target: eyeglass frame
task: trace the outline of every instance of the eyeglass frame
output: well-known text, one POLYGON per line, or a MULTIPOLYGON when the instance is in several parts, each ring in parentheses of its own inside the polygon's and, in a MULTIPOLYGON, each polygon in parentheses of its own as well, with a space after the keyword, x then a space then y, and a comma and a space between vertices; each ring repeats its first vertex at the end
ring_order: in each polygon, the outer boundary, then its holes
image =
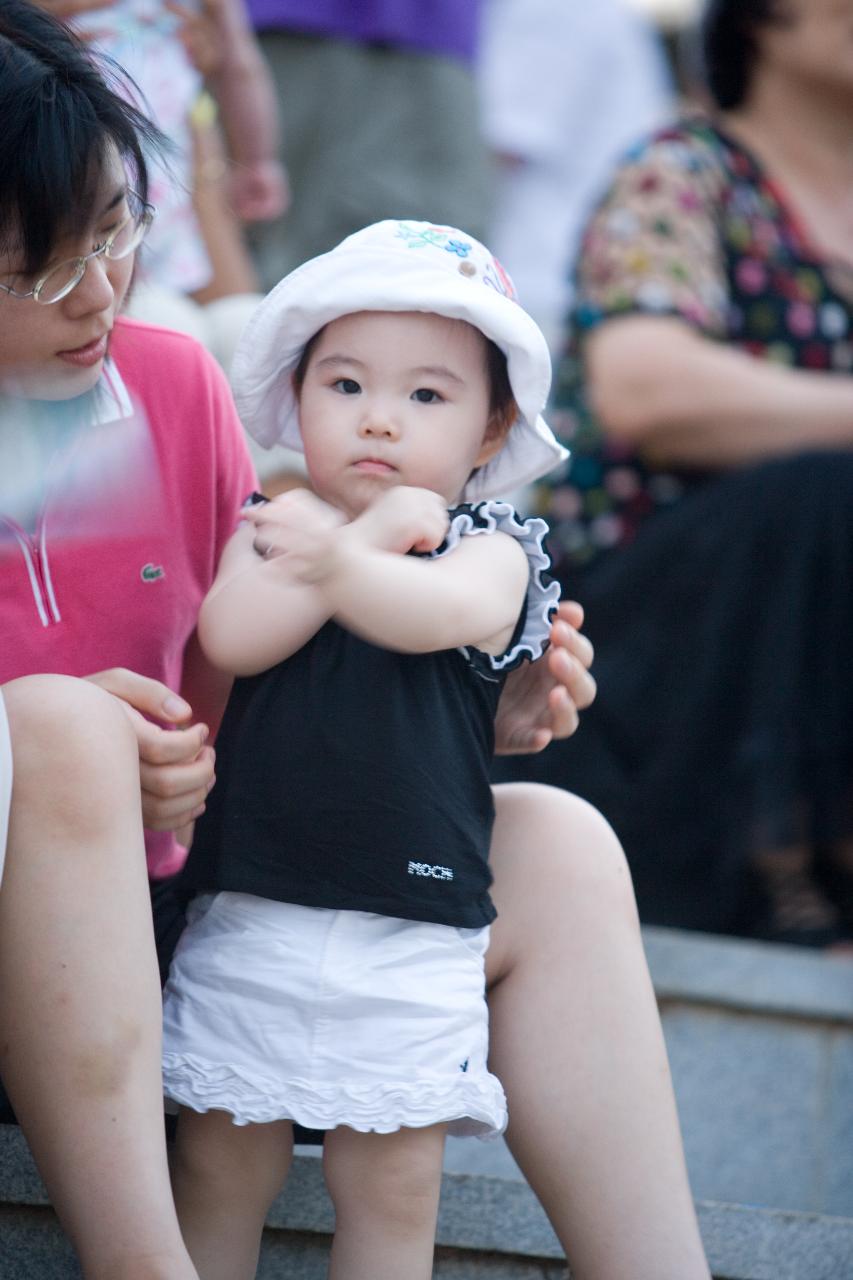
POLYGON ((152 224, 156 211, 154 206, 142 200, 134 191, 128 191, 128 195, 134 197, 139 201, 140 209, 138 213, 130 213, 100 245, 87 254, 62 260, 51 267, 36 281, 34 287, 26 293, 20 293, 11 286, 0 281, 0 289, 13 297, 23 300, 31 298, 39 305, 49 306, 61 301, 71 293, 83 279, 89 260, 103 256, 112 261, 122 261, 138 248, 152 224), (39 295, 49 277, 59 269, 70 264, 75 264, 76 273, 65 287, 54 297, 43 302, 39 295), (110 251, 116 239, 130 222, 136 222, 141 229, 139 236, 124 252, 114 256, 110 251))

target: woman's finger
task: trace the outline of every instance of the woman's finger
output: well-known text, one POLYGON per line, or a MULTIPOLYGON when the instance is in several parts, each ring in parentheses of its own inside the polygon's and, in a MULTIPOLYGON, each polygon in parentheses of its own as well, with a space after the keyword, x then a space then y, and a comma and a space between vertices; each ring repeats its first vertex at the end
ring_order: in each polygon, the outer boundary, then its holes
POLYGON ((89 681, 100 686, 135 709, 166 723, 182 724, 192 717, 192 709, 189 704, 162 682, 127 669, 116 667, 86 676, 89 681))

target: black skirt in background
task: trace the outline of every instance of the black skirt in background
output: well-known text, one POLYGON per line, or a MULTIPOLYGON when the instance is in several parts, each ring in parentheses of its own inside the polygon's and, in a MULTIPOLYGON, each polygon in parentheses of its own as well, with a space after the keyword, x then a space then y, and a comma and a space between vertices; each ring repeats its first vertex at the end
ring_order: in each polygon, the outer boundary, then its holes
POLYGON ((807 842, 818 848, 853 834, 853 453, 803 455, 716 477, 645 523, 631 545, 608 553, 562 587, 564 595, 584 603, 600 694, 572 739, 551 745, 541 756, 506 758, 496 763, 496 780, 534 779, 575 791, 601 809, 624 841, 643 918, 646 922, 749 935, 762 908, 748 871, 751 851, 807 842))

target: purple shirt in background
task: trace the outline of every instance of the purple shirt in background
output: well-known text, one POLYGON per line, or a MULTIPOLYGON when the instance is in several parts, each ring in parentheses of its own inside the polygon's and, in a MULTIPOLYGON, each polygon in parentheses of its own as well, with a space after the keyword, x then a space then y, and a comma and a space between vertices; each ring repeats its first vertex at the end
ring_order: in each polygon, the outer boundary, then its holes
POLYGON ((289 31, 348 39, 360 42, 382 42, 458 58, 469 63, 474 60, 481 0, 246 0, 252 23, 258 31, 289 31))

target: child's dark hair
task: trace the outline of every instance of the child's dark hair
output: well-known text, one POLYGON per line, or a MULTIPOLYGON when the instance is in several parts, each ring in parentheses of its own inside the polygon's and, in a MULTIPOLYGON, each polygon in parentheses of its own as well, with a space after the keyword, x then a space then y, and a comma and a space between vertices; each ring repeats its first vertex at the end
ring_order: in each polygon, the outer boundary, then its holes
POLYGON ((723 110, 735 109, 741 105, 747 96, 758 55, 756 33, 761 27, 785 18, 780 0, 708 0, 701 22, 701 55, 705 79, 716 105, 723 110))
MULTIPOLYGON (((518 408, 511 389, 506 356, 494 342, 483 335, 485 344, 485 358, 490 391, 488 434, 490 438, 503 438, 509 431, 518 415, 518 408)), ((322 333, 322 328, 306 343, 292 377, 297 400, 300 395, 312 353, 322 333)))
POLYGON ((518 416, 518 407, 514 398, 509 378, 507 359, 503 351, 491 339, 486 339, 486 361, 490 392, 489 415, 489 437, 502 439, 506 436, 518 416))
POLYGON ((84 45, 64 25, 27 0, 0 0, 0 245, 20 244, 26 273, 32 273, 47 263, 55 246, 63 235, 80 233, 90 221, 97 187, 112 147, 127 166, 130 185, 144 201, 148 192, 148 176, 143 147, 161 149, 166 141, 150 121, 113 91, 84 45))

